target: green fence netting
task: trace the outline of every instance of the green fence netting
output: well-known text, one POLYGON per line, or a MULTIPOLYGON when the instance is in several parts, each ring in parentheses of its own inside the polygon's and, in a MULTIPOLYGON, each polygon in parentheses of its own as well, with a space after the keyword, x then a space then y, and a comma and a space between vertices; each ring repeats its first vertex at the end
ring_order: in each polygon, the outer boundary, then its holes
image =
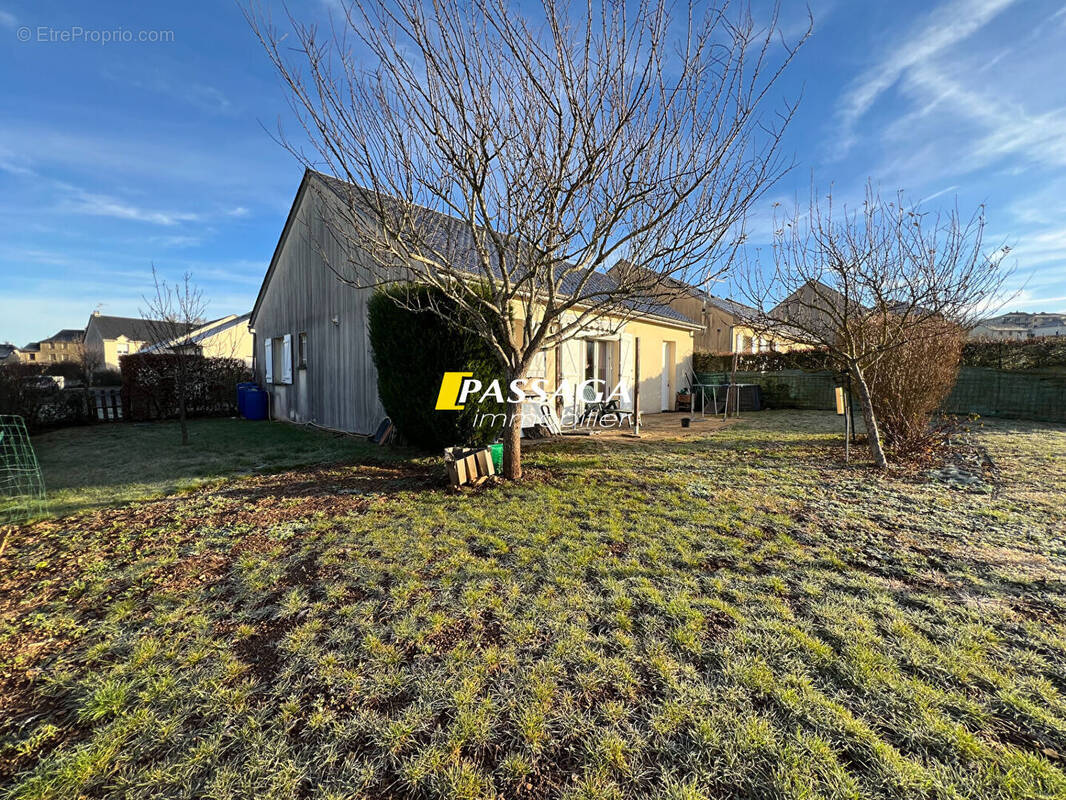
MULTIPOLYGON (((1066 422, 1066 375, 972 367, 963 367, 951 393, 944 403, 943 410, 953 414, 978 414, 982 416, 1057 422, 1066 422)), ((757 384, 761 387, 764 407, 835 410, 834 388, 842 383, 840 377, 833 372, 806 372, 799 369, 769 372, 736 372, 736 382, 757 384)), ((723 373, 699 373, 696 380, 703 383, 721 383, 728 379, 723 373)))

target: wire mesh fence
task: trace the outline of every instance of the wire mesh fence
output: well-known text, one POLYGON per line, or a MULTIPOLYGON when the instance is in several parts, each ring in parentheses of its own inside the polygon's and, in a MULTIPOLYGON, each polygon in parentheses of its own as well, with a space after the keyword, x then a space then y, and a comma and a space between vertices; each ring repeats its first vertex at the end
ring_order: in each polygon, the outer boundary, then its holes
POLYGON ((0 525, 14 524, 25 520, 44 512, 45 490, 41 471, 23 417, 14 415, 0 415, 0 525))
MULTIPOLYGON (((943 411, 953 414, 977 414, 982 416, 1053 422, 1066 422, 1066 375, 972 367, 962 367, 953 390, 942 406, 943 411)), ((737 383, 757 384, 761 387, 763 407, 835 410, 834 388, 843 384, 841 374, 829 372, 806 372, 799 369, 763 372, 736 372, 737 383)), ((725 378, 724 373, 710 374, 699 373, 698 379, 706 382, 725 378)))

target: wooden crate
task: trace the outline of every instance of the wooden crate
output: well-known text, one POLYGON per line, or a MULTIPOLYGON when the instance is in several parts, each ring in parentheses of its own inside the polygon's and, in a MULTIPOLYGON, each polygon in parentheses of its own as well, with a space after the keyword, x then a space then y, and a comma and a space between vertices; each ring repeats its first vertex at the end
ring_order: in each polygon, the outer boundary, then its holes
POLYGON ((451 447, 444 450, 445 467, 450 481, 453 486, 459 486, 470 483, 474 483, 495 474, 491 454, 487 448, 475 449, 459 447, 451 447))

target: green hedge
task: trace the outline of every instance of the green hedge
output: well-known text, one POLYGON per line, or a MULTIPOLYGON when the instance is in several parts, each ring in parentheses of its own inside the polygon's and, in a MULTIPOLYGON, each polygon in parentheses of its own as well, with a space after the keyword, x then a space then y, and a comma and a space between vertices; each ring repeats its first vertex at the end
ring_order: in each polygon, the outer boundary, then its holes
POLYGON ((964 346, 962 360, 963 366, 991 368, 1005 370, 1030 370, 1050 368, 1066 368, 1066 337, 1043 337, 1033 339, 1010 341, 979 341, 967 342, 964 346))
POLYGON ((457 445, 481 446, 496 440, 503 422, 492 425, 475 425, 475 417, 484 414, 504 414, 505 408, 492 401, 482 404, 468 401, 462 411, 435 411, 443 373, 447 371, 471 372, 485 387, 494 379, 504 380, 498 363, 481 337, 476 336, 443 319, 435 310, 412 310, 409 306, 425 309, 432 304, 457 319, 460 312, 454 303, 430 288, 398 285, 378 292, 369 302, 369 333, 378 375, 378 391, 383 406, 399 432, 411 444, 430 450, 457 445), (403 307, 395 301, 402 297, 403 307))
MULTIPOLYGON (((744 372, 771 372, 785 370, 793 370, 822 371, 835 369, 831 355, 827 351, 819 349, 809 349, 784 353, 772 352, 738 355, 736 370, 744 372)), ((733 368, 733 355, 704 352, 696 352, 693 356, 693 370, 698 373, 731 372, 733 368)))

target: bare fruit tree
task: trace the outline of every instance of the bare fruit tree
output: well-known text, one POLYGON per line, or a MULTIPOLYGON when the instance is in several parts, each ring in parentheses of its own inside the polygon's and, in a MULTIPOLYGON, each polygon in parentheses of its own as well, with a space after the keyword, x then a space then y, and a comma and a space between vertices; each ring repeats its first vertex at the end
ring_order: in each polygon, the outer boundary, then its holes
POLYGON ((965 218, 957 209, 931 214, 909 204, 901 191, 887 201, 868 183, 864 200, 859 208, 836 207, 831 194, 820 200, 813 190, 809 205, 775 221, 772 268, 755 267, 741 272, 738 279, 744 297, 756 310, 752 323, 758 331, 785 341, 828 350, 849 375, 861 405, 872 457, 878 469, 889 467, 867 376, 882 359, 892 358, 893 352, 922 337, 942 335, 946 325, 968 330, 994 305, 1002 302, 1001 291, 1010 272, 1003 263, 1010 249, 1004 246, 989 249, 984 246, 984 207, 965 218))
POLYGON ((203 324, 207 305, 201 290, 193 284, 190 273, 185 273, 179 283, 169 284, 159 276, 153 266, 154 293, 143 298, 145 306, 139 311, 147 325, 152 342, 158 352, 173 355, 169 376, 173 382, 174 399, 177 405, 182 445, 189 444, 187 417, 188 400, 195 380, 196 358, 199 348, 189 340, 190 333, 203 324))
MULTIPOLYGON (((308 167, 323 169, 345 182, 345 238, 351 264, 329 264, 342 280, 359 287, 403 282, 428 284, 466 312, 467 325, 490 345, 508 382, 523 379, 536 354, 580 333, 592 323, 621 325, 652 298, 665 299, 679 291, 676 281, 701 285, 726 270, 739 244, 739 225, 750 207, 791 165, 781 155, 781 134, 795 111, 774 89, 805 36, 790 44, 781 40, 776 12, 761 24, 717 1, 697 9, 659 1, 563 3, 546 0, 526 11, 504 0, 354 0, 326 34, 289 16, 290 33, 277 30, 256 5, 246 16, 289 90, 291 106, 311 144, 309 153, 281 134, 282 141, 308 167), (604 270, 623 257, 636 267, 614 280, 605 279, 604 270)), ((504 442, 504 476, 521 477, 519 404, 510 403, 504 442)))

